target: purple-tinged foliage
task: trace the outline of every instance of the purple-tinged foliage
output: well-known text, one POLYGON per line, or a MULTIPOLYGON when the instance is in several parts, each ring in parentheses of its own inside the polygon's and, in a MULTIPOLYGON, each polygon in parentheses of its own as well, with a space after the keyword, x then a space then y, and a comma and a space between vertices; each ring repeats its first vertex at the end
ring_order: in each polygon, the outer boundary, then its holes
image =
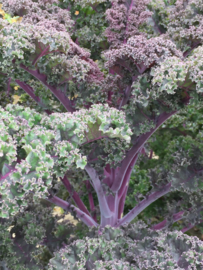
POLYGON ((129 0, 131 1, 119 0, 111 0, 112 7, 106 11, 106 18, 109 23, 109 25, 105 31, 105 35, 108 41, 111 45, 111 47, 116 47, 121 44, 126 43, 129 38, 140 34, 139 27, 146 23, 147 18, 151 16, 151 12, 146 10, 147 4, 151 1, 147 0, 137 1, 129 0))
POLYGON ((80 226, 75 226, 68 220, 60 221, 65 215, 49 215, 53 210, 52 205, 45 200, 41 200, 34 204, 32 193, 26 197, 27 205, 26 209, 22 212, 18 212, 18 214, 9 219, 1 219, 0 222, 0 265, 4 270, 13 269, 35 270, 44 269, 49 261, 49 259, 53 257, 53 252, 60 248, 60 247, 71 243, 79 238, 78 230, 80 230, 80 226))
POLYGON ((63 270, 64 268, 73 270, 80 269, 103 269, 116 270, 120 269, 127 270, 140 270, 145 269, 150 270, 154 269, 161 270, 171 270, 192 269, 201 270, 203 266, 203 243, 196 237, 190 237, 180 232, 156 232, 149 229, 142 223, 138 223, 127 226, 123 226, 118 229, 114 229, 107 225, 99 236, 94 229, 82 240, 76 240, 71 244, 61 249, 50 262, 48 269, 51 270, 63 270))
MULTIPOLYGON (((201 26, 203 18, 200 1, 140 1, 136 0, 112 1, 109 9, 110 3, 81 0, 74 3, 70 1, 2 0, 3 9, 12 15, 23 17, 19 23, 11 24, 0 18, 0 75, 8 94, 15 83, 36 102, 37 110, 15 105, 8 105, 4 108, 0 107, 0 215, 3 224, 7 220, 12 220, 17 228, 15 217, 29 211, 29 196, 32 195, 33 204, 45 200, 71 213, 94 232, 82 240, 77 240, 61 249, 62 241, 54 248, 49 247, 51 259, 47 269, 173 269, 203 269, 203 243, 195 237, 189 237, 183 233, 202 220, 203 186, 202 182, 203 168, 203 137, 201 132, 195 137, 185 135, 170 141, 160 166, 150 167, 145 174, 149 184, 142 197, 137 196, 137 202, 128 213, 123 214, 128 189, 136 164, 138 173, 141 160, 152 159, 154 150, 147 151, 148 143, 165 122, 187 108, 192 103, 202 102, 202 49, 201 26), (175 192, 179 192, 180 199, 178 204, 173 207, 169 206, 163 220, 156 224, 149 224, 150 229, 140 223, 130 224, 141 213, 162 197, 167 198, 175 192), (80 47, 80 39, 75 38, 75 30, 89 25, 79 17, 81 12, 88 14, 87 19, 98 18, 99 28, 93 39, 85 36, 89 31, 84 32, 84 40, 95 40, 90 46, 85 42, 87 48, 80 47), (170 224, 185 220, 180 231, 169 229, 170 224), (85 188, 89 203, 89 210, 82 200, 81 187, 85 188), (102 18, 96 15, 100 7, 106 15, 106 22, 101 23, 102 18), (103 53, 97 56, 98 61, 93 60, 90 49, 96 44, 94 52, 103 53), (106 42, 95 42, 100 34, 107 38, 106 42), (78 8, 77 4, 81 5, 73 15, 73 7, 78 8), (70 199, 63 193, 62 189, 69 193, 70 199), (91 9, 86 10, 84 5, 89 5, 91 9), (95 196, 99 202, 95 206, 95 196), (61 106, 56 107, 58 101, 61 106)), ((19 234, 13 244, 30 253, 36 248, 30 245, 39 243, 39 238, 45 238, 47 223, 38 228, 34 228, 35 220, 33 220, 26 231, 19 234)), ((34 256, 28 255, 29 259, 25 260, 24 251, 20 255, 18 250, 16 263, 6 257, 1 258, 11 269, 35 269, 34 256)), ((6 254, 6 245, 3 241, 2 248, 6 254)), ((26 214, 21 225, 26 222, 26 214)), ((49 246, 42 241, 42 245, 49 246)))

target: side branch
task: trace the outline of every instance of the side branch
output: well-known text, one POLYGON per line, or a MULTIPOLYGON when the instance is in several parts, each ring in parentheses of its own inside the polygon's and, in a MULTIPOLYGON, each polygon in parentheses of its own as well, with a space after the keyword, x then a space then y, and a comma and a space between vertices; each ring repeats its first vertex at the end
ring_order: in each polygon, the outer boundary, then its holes
MULTIPOLYGON (((186 232, 191 229, 198 224, 191 224, 190 222, 190 224, 182 229, 181 232, 185 233, 186 232)), ((202 223, 203 222, 202 218, 199 222, 200 223, 202 223)))
MULTIPOLYGON (((85 182, 87 190, 88 190, 88 196, 90 208, 92 212, 95 211, 95 207, 94 203, 93 196, 90 190, 90 184, 88 180, 85 181, 85 182)), ((97 221, 97 216, 95 212, 93 218, 95 221, 96 223, 97 221)))
MULTIPOLYGON (((151 229, 154 230, 160 230, 166 228, 168 225, 167 219, 166 219, 161 222, 152 226, 151 229)), ((181 211, 177 213, 172 216, 172 220, 171 224, 175 223, 177 221, 184 219, 184 217, 185 211, 181 211)), ((195 226, 197 224, 191 224, 191 223, 186 227, 185 227, 181 230, 183 233, 189 230, 195 226)), ((198 223, 202 223, 203 222, 202 218, 198 223)), ((187 209, 190 211, 192 211, 192 208, 187 209)))
MULTIPOLYGON (((164 220, 161 222, 152 226, 151 229, 154 230, 160 230, 166 228, 168 226, 168 222, 166 218, 165 220, 164 220)), ((173 214, 172 219, 172 224, 182 219, 185 213, 185 211, 181 211, 175 214, 173 214)))
POLYGON ((140 136, 136 143, 134 145, 129 151, 126 155, 127 156, 123 159, 120 169, 118 174, 117 172, 116 178, 111 188, 112 191, 116 193, 120 188, 123 182, 125 176, 130 164, 136 155, 146 142, 161 125, 168 119, 178 111, 174 111, 170 113, 163 112, 160 116, 159 116, 156 127, 150 131, 140 136))
POLYGON ((118 194, 119 198, 123 195, 124 191, 126 185, 128 185, 132 171, 134 167, 139 156, 139 151, 134 157, 128 167, 126 171, 126 173, 124 177, 124 181, 123 181, 120 189, 119 190, 118 194))
MULTIPOLYGON (((44 105, 40 98, 35 95, 34 92, 33 88, 29 85, 24 82, 22 82, 19 80, 15 80, 16 83, 31 97, 36 103, 43 108, 46 108, 45 103, 44 105)), ((51 114, 51 112, 47 110, 45 111, 49 114, 51 114)))
POLYGON ((127 214, 121 219, 118 222, 115 227, 118 227, 125 223, 129 223, 130 222, 141 212, 148 206, 155 201, 164 195, 170 192, 171 187, 171 183, 168 183, 168 184, 162 187, 160 187, 160 190, 155 192, 148 196, 147 197, 147 198, 143 200, 137 205, 127 214))
POLYGON ((32 64, 35 65, 39 59, 43 56, 47 54, 47 51, 49 51, 50 46, 46 47, 39 55, 35 56, 37 57, 33 60, 32 64))
POLYGON ((118 214, 118 218, 121 218, 121 214, 123 213, 125 202, 126 197, 128 189, 129 183, 129 182, 131 175, 132 171, 139 156, 139 153, 137 153, 133 159, 130 165, 129 165, 127 170, 122 184, 120 189, 119 190, 118 195, 119 199, 118 214))
POLYGON ((40 74, 38 70, 32 70, 25 66, 26 65, 20 64, 20 67, 32 75, 37 79, 43 83, 56 97, 63 105, 67 110, 69 112, 73 113, 75 110, 72 108, 71 103, 67 96, 66 97, 65 93, 55 87, 48 84, 47 81, 47 76, 43 74, 40 74))
POLYGON ((85 213, 90 216, 91 216, 89 212, 76 191, 72 190, 72 187, 67 177, 65 176, 62 178, 61 176, 60 178, 66 188, 71 195, 78 208, 85 213))
POLYGON ((105 194, 101 185, 100 179, 99 178, 94 168, 93 168, 87 164, 85 168, 86 171, 91 179, 93 183, 93 186, 97 194, 101 215, 102 216, 104 216, 106 218, 110 218, 112 215, 113 214, 109 208, 105 194))
POLYGON ((119 110, 120 110, 122 106, 126 105, 129 99, 131 91, 132 89, 130 84, 129 87, 128 85, 125 91, 124 96, 121 101, 119 106, 119 110))
POLYGON ((195 43, 190 49, 189 49, 183 53, 184 58, 185 58, 196 48, 202 43, 200 42, 195 43))
POLYGON ((100 224, 97 223, 88 215, 73 205, 72 205, 56 196, 50 196, 47 200, 52 203, 53 203, 58 206, 64 209, 70 211, 71 207, 76 213, 78 218, 89 227, 93 227, 92 226, 96 227, 100 224))

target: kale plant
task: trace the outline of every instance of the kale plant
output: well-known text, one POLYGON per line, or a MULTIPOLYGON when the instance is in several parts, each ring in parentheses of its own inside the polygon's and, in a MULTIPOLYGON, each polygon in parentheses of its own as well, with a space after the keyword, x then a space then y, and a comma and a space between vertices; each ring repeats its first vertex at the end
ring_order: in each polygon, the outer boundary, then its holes
POLYGON ((202 81, 203 27, 203 6, 201 0, 178 1, 160 0, 98 0, 1 0, 3 9, 9 16, 7 20, 0 19, 0 69, 1 93, 7 96, 17 87, 22 97, 22 105, 15 104, 1 105, 0 110, 0 260, 2 269, 16 270, 21 269, 136 269, 140 270, 149 269, 203 269, 203 243, 197 237, 184 234, 190 229, 203 221, 203 147, 202 116, 203 86, 202 81), (59 217, 52 217, 52 209, 56 206, 71 214, 81 222, 74 229, 70 223, 58 223, 59 217), (137 218, 149 208, 149 215, 145 214, 145 224, 137 218), (161 217, 155 222, 150 219, 158 213, 161 217), (160 159, 153 159, 154 152, 160 159))

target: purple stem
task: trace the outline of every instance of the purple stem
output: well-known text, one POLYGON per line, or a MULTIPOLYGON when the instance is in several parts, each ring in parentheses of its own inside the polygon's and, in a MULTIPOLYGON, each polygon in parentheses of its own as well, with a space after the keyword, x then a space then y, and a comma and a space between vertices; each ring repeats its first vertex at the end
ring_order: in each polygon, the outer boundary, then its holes
POLYGON ((150 131, 140 136, 136 143, 129 151, 126 155, 126 156, 121 163, 121 167, 120 168, 119 173, 117 173, 116 180, 113 184, 111 188, 112 191, 116 193, 120 188, 121 186, 127 171, 130 164, 136 155, 146 142, 161 125, 168 119, 178 111, 173 111, 175 112, 167 113, 165 112, 160 115, 158 119, 156 127, 150 131))
POLYGON ((7 76, 7 74, 0 72, 0 74, 7 76))
MULTIPOLYGON (((136 64, 135 62, 135 64, 140 74, 144 73, 144 72, 148 67, 143 64, 144 63, 140 64, 136 64)), ((134 62, 134 61, 133 60, 133 62, 134 62)))
POLYGON ((128 188, 129 186, 129 182, 132 171, 139 156, 139 152, 138 154, 136 154, 132 161, 128 167, 128 168, 125 175, 124 180, 119 191, 118 192, 119 203, 118 208, 118 218, 120 217, 123 211, 128 188))
POLYGON ((89 227, 95 226, 96 228, 99 224, 94 221, 93 218, 88 215, 73 205, 72 205, 56 196, 52 196, 54 197, 49 197, 47 200, 52 203, 64 209, 65 210, 70 210, 71 207, 76 213, 78 218, 89 227))
POLYGON ((89 212, 84 204, 80 198, 77 192, 73 190, 73 188, 70 183, 67 177, 65 176, 62 178, 61 176, 60 178, 66 188, 70 194, 71 195, 72 193, 72 197, 78 208, 85 213, 90 216, 91 216, 89 212))
MULTIPOLYGON (((167 219, 166 219, 161 222, 157 224, 152 226, 151 229, 154 230, 160 230, 166 227, 167 225, 167 219)), ((173 223, 174 223, 179 220, 181 220, 183 215, 185 212, 186 211, 181 211, 173 215, 172 220, 173 218, 173 223)))
POLYGON ((139 153, 137 153, 129 165, 125 175, 124 180, 119 191, 118 192, 118 196, 121 197, 123 195, 125 186, 127 186, 129 183, 130 178, 132 171, 139 156, 139 153))
POLYGON ((149 159, 152 159, 153 155, 153 150, 151 148, 149 159))
POLYGON ((32 64, 35 65, 39 58, 40 58, 45 55, 48 50, 49 50, 50 46, 47 47, 38 55, 37 56, 33 61, 32 64))
MULTIPOLYGON (((168 183, 168 184, 161 188, 160 189, 160 190, 155 192, 148 196, 147 197, 147 198, 142 201, 129 212, 125 217, 120 220, 119 221, 116 226, 117 227, 127 222, 129 223, 130 222, 142 211, 149 205, 156 200, 169 192, 170 192, 171 187, 171 183, 168 183)), ((156 225, 155 225, 151 228, 157 230, 164 228, 167 224, 167 221, 165 220, 160 223, 156 225)), ((173 215, 173 218, 174 222, 181 219, 184 213, 184 211, 181 211, 173 215)), ((194 174, 188 178, 184 183, 190 181, 195 174, 194 174)), ((184 232, 186 231, 186 228, 185 228, 181 230, 184 232)), ((190 228, 190 226, 189 226, 187 230, 191 229, 190 228)), ((187 209, 191 211, 191 208, 187 209)))
MULTIPOLYGON (((196 226, 198 224, 189 224, 188 226, 183 228, 183 229, 180 231, 184 233, 189 230, 196 226)), ((203 220, 199 220, 201 221, 198 223, 202 223, 203 221, 203 220)))
POLYGON ((95 12, 98 13, 97 9, 95 8, 98 6, 97 2, 96 4, 92 5, 94 4, 90 4, 90 5, 95 12))
POLYGON ((108 101, 112 102, 111 101, 113 92, 112 91, 108 91, 108 101))
POLYGON ((119 106, 119 110, 120 110, 122 106, 126 105, 129 99, 130 94, 132 89, 131 90, 131 85, 127 86, 127 87, 125 91, 124 95, 121 101, 119 106))
POLYGON ((129 66, 130 65, 126 65, 128 64, 123 60, 120 59, 116 61, 116 63, 127 69, 131 74, 133 71, 129 66))
POLYGON ((126 186, 123 193, 122 197, 120 199, 118 209, 118 219, 121 219, 121 216, 123 212, 125 203, 125 198, 127 194, 128 186, 126 186))
MULTIPOLYGON (((131 92, 132 88, 132 86, 131 85, 127 86, 127 87, 125 91, 124 96, 121 101, 119 106, 119 110, 120 110, 122 106, 126 105, 130 97, 131 92)), ((137 75, 132 77, 132 81, 134 82, 138 77, 140 74, 137 75)))
POLYGON ((117 222, 116 226, 115 226, 116 228, 122 225, 123 224, 131 222, 134 218, 148 206, 155 201, 164 195, 170 192, 171 188, 171 183, 168 183, 168 184, 162 187, 160 187, 160 190, 154 192, 148 196, 147 197, 147 198, 143 200, 137 205, 127 214, 121 219, 117 222))
POLYGON ((185 52, 183 54, 184 58, 185 58, 191 53, 193 49, 197 48, 199 44, 200 46, 201 42, 198 42, 196 43, 189 49, 185 52))
POLYGON ((162 33, 160 29, 154 19, 151 17, 152 21, 153 19, 154 25, 155 31, 157 31, 161 36, 162 33))
MULTIPOLYGON (((85 180, 86 187, 88 191, 88 196, 90 208, 92 212, 95 211, 95 207, 94 203, 93 196, 90 190, 90 184, 88 180, 86 182, 85 180)), ((97 221, 96 212, 95 214, 94 212, 93 220, 94 219, 96 223, 97 221)))
POLYGON ((189 230, 195 226, 195 224, 189 224, 189 225, 185 227, 180 231, 184 233, 189 230))
POLYGON ((57 87, 52 86, 47 83, 47 76, 39 73, 39 70, 32 70, 25 66, 26 65, 20 64, 20 67, 25 70, 32 75, 37 79, 43 83, 56 97, 63 105, 67 110, 67 111, 72 113, 76 110, 72 108, 71 103, 67 96, 61 90, 56 88, 57 87))
MULTIPOLYGON (((46 107, 41 100, 41 99, 34 94, 34 89, 29 85, 24 82, 22 82, 19 80, 15 80, 15 81, 29 96, 43 108, 45 108, 46 107)), ((44 110, 49 114, 53 113, 52 112, 48 110, 44 110)))
POLYGON ((110 218, 112 215, 113 214, 109 208, 105 194, 101 184, 101 182, 94 168, 93 168, 87 164, 85 167, 85 169, 91 179, 93 183, 93 186, 97 194, 100 209, 101 217, 103 216, 105 218, 110 218))

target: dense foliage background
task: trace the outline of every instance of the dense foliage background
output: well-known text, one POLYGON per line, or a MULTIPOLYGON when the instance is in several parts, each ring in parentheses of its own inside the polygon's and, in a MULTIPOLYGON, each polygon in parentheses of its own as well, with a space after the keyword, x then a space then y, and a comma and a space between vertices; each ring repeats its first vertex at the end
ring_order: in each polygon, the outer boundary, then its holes
MULTIPOLYGON (((5 26, 1 20, 1 49, 0 106, 5 109, 7 104, 12 104, 7 111, 15 116, 26 111, 30 122, 36 121, 38 114, 63 113, 67 111, 50 90, 33 75, 17 67, 22 60, 26 66, 30 62, 47 76, 47 82, 51 85, 63 85, 63 80, 68 79, 66 90, 72 106, 78 110, 89 109, 92 104, 108 104, 109 108, 118 108, 120 103, 127 116, 127 120, 136 138, 150 131, 154 126, 154 120, 158 114, 174 110, 179 111, 165 122, 149 139, 145 144, 132 171, 122 216, 126 214, 148 196, 158 185, 177 178, 192 177, 193 181, 185 186, 178 180, 173 191, 158 199, 147 207, 131 222, 134 230, 139 227, 143 234, 138 240, 131 232, 119 231, 116 237, 107 230, 106 239, 119 240, 126 232, 126 241, 137 240, 137 247, 158 246, 163 245, 162 253, 171 254, 162 243, 162 239, 177 239, 176 230, 186 233, 177 245, 171 240, 175 247, 184 245, 185 241, 192 241, 183 252, 192 252, 195 258, 192 262, 194 269, 202 269, 202 258, 197 259, 194 254, 201 254, 203 236, 202 197, 202 175, 200 171, 195 177, 190 173, 194 169, 201 171, 203 145, 202 138, 203 113, 202 80, 202 38, 201 27, 203 20, 203 7, 201 1, 171 1, 167 0, 137 1, 93 1, 83 0, 71 1, 67 0, 53 1, 10 1, 2 0, 2 16, 5 26), (65 42, 69 42, 69 37, 64 34, 62 42, 58 36, 58 44, 50 38, 48 29, 56 28, 59 33, 67 31, 74 44, 69 56, 70 61, 64 75, 63 70, 65 59, 56 51, 64 52, 67 48, 62 48, 65 42), (34 48, 30 40, 35 30, 41 31, 45 33, 41 40, 41 47, 45 53, 47 44, 57 52, 37 59, 29 53, 34 48), (25 89, 25 83, 35 89, 35 98, 31 97, 25 89), (143 244, 144 233, 151 239, 156 239, 156 244, 149 242, 143 244), (145 65, 136 65, 132 59, 145 61, 145 65), (32 119, 33 112, 26 109, 27 107, 36 110, 36 119, 32 119), (187 76, 188 66, 192 70, 190 80, 187 76), (126 8, 130 9, 133 5, 133 12, 126 15, 126 8), (132 83, 131 92, 125 87, 132 83), (187 164, 193 168, 186 173, 187 164), (17 57, 12 67, 12 57, 17 57), (158 57, 164 62, 159 65, 158 57), (174 174, 180 168, 180 175, 174 174), (160 226, 161 232, 154 230, 160 226), (180 51, 187 59, 183 60, 180 51), (8 24, 17 26, 8 28, 8 24), (34 31, 31 25, 37 25, 34 31), (102 80, 102 87, 97 83, 102 80), (22 40, 28 37, 29 42, 22 40), (190 247, 197 246, 195 251, 190 247), (9 47, 13 41, 14 47, 9 47), (198 238, 188 238, 194 235, 198 238), (6 60, 1 56, 6 55, 6 60), (154 228, 153 232, 148 228, 154 228)), ((1 215, 0 230, 0 264, 3 269, 64 269, 65 247, 78 239, 84 239, 87 235, 91 238, 88 227, 84 225, 72 210, 66 211, 43 198, 35 200, 34 191, 23 197, 27 203, 22 211, 13 210, 13 215, 1 215), (70 211, 77 222, 74 226, 65 216, 70 211), (52 262, 52 267, 47 263, 55 256, 56 260, 52 262), (60 256, 54 254, 60 250, 60 256)), ((73 165, 67 173, 71 184, 92 216, 100 223, 99 208, 97 194, 89 183, 89 176, 81 168, 77 169, 73 165), (90 208, 89 198, 90 192, 95 206, 90 208)), ((92 163, 99 175, 107 163, 114 162, 115 168, 123 157, 123 151, 130 147, 126 142, 117 136, 117 140, 109 142, 102 138, 97 145, 92 142, 91 147, 96 150, 89 155, 90 161, 99 156, 98 162, 92 163)), ((64 184, 56 176, 51 183, 51 194, 75 205, 72 193, 64 188, 64 184)), ((140 259, 139 269, 152 269, 152 263, 145 260, 140 259)), ((184 262, 177 267, 170 262, 161 269, 185 269, 184 262)), ((87 155, 91 148, 87 145, 80 148, 82 154, 87 155)), ((23 159, 26 154, 18 148, 18 155, 23 159)), ((158 265, 167 258, 157 256, 158 265)), ((98 269, 111 269, 104 265, 97 265, 98 269)), ((125 250, 125 243, 120 242, 117 253, 121 246, 125 250)), ((84 269, 93 269, 91 264, 84 269)), ((58 122, 53 117, 52 121, 58 122)))

